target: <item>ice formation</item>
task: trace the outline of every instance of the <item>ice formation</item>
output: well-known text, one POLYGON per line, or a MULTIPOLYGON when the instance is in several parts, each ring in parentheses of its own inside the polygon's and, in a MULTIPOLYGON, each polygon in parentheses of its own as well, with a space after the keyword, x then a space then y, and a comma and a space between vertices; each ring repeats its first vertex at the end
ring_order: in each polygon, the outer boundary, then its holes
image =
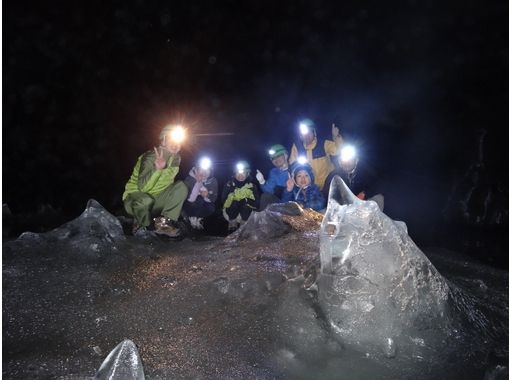
POLYGON ((319 302, 335 335, 344 343, 354 345, 365 351, 382 353, 389 358, 396 357, 401 344, 413 344, 412 340, 437 328, 442 325, 446 312, 449 289, 445 280, 410 238, 404 223, 394 221, 380 211, 375 202, 360 200, 352 194, 340 177, 334 177, 330 191, 327 210, 321 226, 320 248, 321 272, 318 280, 319 302))
POLYGON ((111 351, 104 361, 94 377, 94 380, 145 380, 143 366, 137 349, 134 343, 130 340, 124 340, 111 351))
POLYGON ((288 233, 292 228, 282 220, 282 215, 295 216, 299 216, 303 214, 303 210, 296 202, 288 202, 286 203, 269 205, 266 209, 260 212, 252 212, 245 224, 227 238, 228 241, 247 240, 255 241, 278 237, 288 233))
POLYGON ((51 231, 44 233, 39 233, 25 232, 13 243, 28 247, 44 243, 54 245, 57 250, 61 248, 69 248, 71 251, 92 257, 98 257, 113 251, 117 251, 119 244, 125 240, 125 236, 121 224, 117 218, 111 214, 96 201, 92 199, 88 201, 85 211, 79 217, 51 231))

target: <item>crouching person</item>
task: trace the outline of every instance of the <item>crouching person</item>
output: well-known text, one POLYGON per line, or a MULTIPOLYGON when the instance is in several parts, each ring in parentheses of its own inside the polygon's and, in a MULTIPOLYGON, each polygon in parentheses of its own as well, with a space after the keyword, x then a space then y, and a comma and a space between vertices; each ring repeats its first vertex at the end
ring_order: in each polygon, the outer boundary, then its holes
POLYGON ((183 211, 193 229, 203 230, 203 219, 211 215, 215 212, 215 204, 218 193, 218 183, 215 177, 211 177, 211 160, 205 157, 200 160, 198 165, 192 168, 184 181, 188 189, 189 193, 188 197, 184 204, 183 211))
POLYGON ((282 202, 282 194, 286 187, 287 180, 289 175, 288 161, 288 151, 280 144, 274 144, 269 151, 269 156, 274 166, 269 173, 269 177, 266 181, 262 173, 257 169, 256 178, 260 185, 262 192, 260 203, 260 211, 264 210, 269 204, 282 202))
POLYGON ((223 214, 225 218, 229 223, 229 231, 235 230, 248 219, 251 213, 258 208, 259 202, 259 195, 257 187, 250 175, 250 165, 245 161, 240 161, 236 166, 233 178, 227 182, 222 192, 223 210, 223 214))
POLYGON ((184 130, 181 126, 171 125, 163 128, 160 134, 160 146, 141 155, 138 159, 131 176, 126 185, 124 193, 122 198, 126 212, 134 218, 132 234, 148 229, 154 217, 155 233, 174 237, 180 236, 181 232, 177 223, 183 204, 188 192, 185 184, 181 181, 174 182, 178 172, 181 159, 179 153, 184 135, 184 130))
POLYGON ((292 171, 292 175, 288 176, 287 185, 282 197, 283 202, 292 201, 296 202, 305 208, 310 208, 319 211, 323 210, 326 205, 325 199, 322 194, 318 186, 314 182, 314 175, 311 166, 307 164, 297 164, 292 171))

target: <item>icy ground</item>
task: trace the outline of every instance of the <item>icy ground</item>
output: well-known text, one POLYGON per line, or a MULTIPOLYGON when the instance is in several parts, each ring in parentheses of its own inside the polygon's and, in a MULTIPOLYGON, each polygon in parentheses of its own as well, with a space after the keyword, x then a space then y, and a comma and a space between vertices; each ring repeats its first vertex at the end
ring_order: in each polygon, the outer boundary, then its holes
POLYGON ((179 242, 162 240, 152 236, 140 237, 124 236, 119 222, 93 201, 83 215, 47 234, 27 234, 3 245, 3 379, 89 379, 95 374, 110 351, 126 338, 137 344, 147 379, 193 378, 198 379, 311 379, 393 379, 397 378, 422 379, 496 379, 508 377, 508 273, 474 262, 456 253, 440 248, 425 249, 424 253, 444 278, 455 300, 456 328, 449 336, 456 343, 441 356, 415 354, 432 352, 437 348, 429 345, 426 333, 415 340, 416 352, 395 351, 387 355, 379 355, 351 342, 342 342, 332 329, 326 311, 321 306, 315 282, 320 273, 320 237, 318 216, 312 212, 296 215, 267 215, 265 228, 263 215, 228 239, 212 238, 185 239, 179 242))

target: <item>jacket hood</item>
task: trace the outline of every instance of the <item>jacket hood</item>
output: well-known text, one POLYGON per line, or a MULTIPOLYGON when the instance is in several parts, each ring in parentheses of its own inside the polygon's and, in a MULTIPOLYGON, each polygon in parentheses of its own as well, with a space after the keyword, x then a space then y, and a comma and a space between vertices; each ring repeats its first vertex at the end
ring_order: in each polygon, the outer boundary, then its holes
POLYGON ((310 177, 311 181, 311 185, 312 184, 315 182, 315 179, 312 168, 310 165, 306 164, 296 164, 291 167, 292 173, 292 177, 295 181, 296 180, 296 176, 299 171, 304 170, 307 172, 310 177))

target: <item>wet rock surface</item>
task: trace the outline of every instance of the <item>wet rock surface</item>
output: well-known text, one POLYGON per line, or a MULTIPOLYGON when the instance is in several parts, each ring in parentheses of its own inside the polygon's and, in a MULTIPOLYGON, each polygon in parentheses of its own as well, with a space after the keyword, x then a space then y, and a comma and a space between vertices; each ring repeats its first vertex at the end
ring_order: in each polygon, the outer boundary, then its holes
MULTIPOLYGON (((318 302, 316 280, 320 269, 319 246, 319 222, 316 214, 302 209, 295 215, 282 214, 279 223, 288 225, 288 232, 273 238, 251 239, 260 232, 254 227, 246 239, 196 238, 179 241, 162 240, 152 235, 133 237, 113 234, 119 226, 93 204, 97 216, 91 219, 81 217, 47 234, 27 234, 23 238, 3 244, 3 379, 83 379, 93 377, 110 351, 125 339, 133 340, 139 351, 146 379, 195 378, 199 379, 222 378, 276 378, 280 379, 337 378, 343 374, 352 378, 428 378, 440 374, 442 378, 463 378, 467 375, 501 374, 507 372, 508 345, 493 343, 508 335, 508 325, 495 329, 493 339, 479 346, 481 362, 472 364, 464 360, 463 352, 449 353, 450 365, 421 362, 418 357, 404 363, 393 342, 388 342, 385 358, 375 359, 365 352, 349 349, 336 339, 318 302), (91 248, 89 238, 105 243, 109 238, 117 249, 103 250, 100 255, 91 248), (54 239, 75 225, 75 238, 54 239), (84 242, 77 251, 72 244, 77 238, 84 242)), ((448 278, 471 292, 470 303, 482 299, 498 299, 499 306, 494 306, 494 321, 484 321, 475 313, 473 319, 494 325, 501 324, 501 315, 508 317, 508 301, 503 292, 508 290, 508 273, 487 270, 482 267, 462 267, 460 259, 438 251, 438 269, 452 275, 448 278)), ((429 342, 416 342, 424 351, 429 342)))
MULTIPOLYGON (((289 279, 300 276, 318 264, 318 231, 310 231, 306 234, 292 232, 276 240, 233 244, 218 238, 199 240, 184 239, 178 242, 153 238, 123 237, 118 249, 106 255, 92 255, 96 260, 81 260, 82 251, 74 250, 72 244, 57 244, 53 238, 60 235, 61 230, 47 234, 26 234, 19 239, 4 245, 3 275, 3 301, 4 359, 3 374, 5 378, 68 378, 72 376, 93 376, 110 350, 127 337, 135 343, 142 357, 146 378, 259 378, 278 376, 279 371, 272 358, 283 322, 278 319, 279 298, 289 279)), ((87 242, 80 247, 93 250, 87 242)), ((71 225, 84 225, 76 219, 71 225)))

